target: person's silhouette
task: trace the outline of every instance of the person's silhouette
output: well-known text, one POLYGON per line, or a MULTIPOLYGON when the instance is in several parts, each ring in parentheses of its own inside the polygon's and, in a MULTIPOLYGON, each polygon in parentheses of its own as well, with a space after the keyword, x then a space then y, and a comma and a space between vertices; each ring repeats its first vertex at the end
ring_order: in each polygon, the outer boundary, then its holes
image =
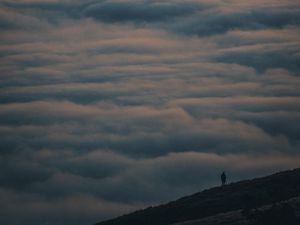
POLYGON ((223 172, 221 175, 222 186, 226 184, 226 175, 224 171, 223 172))

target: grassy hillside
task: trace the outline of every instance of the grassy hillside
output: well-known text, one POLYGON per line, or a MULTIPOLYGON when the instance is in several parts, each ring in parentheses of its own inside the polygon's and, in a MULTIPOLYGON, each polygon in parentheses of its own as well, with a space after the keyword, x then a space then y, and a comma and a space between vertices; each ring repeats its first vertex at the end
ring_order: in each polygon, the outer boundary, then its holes
POLYGON ((244 209, 235 210, 224 213, 220 213, 215 215, 199 219, 180 222, 171 225, 300 225, 300 197, 295 197, 297 198, 293 198, 272 204, 265 205, 252 209, 246 213, 244 209))
POLYGON ((176 223, 204 218, 218 214, 241 209, 247 210, 265 205, 274 203, 300 196, 300 168, 294 170, 282 172, 266 177, 243 181, 209 189, 177 200, 166 204, 154 207, 150 207, 139 211, 110 220, 98 223, 96 224, 99 225, 168 225, 176 223))

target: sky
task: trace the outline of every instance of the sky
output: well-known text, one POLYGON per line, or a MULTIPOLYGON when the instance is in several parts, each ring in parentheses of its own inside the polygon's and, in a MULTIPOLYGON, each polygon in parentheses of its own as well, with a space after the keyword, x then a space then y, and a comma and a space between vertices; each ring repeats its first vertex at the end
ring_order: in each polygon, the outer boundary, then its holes
POLYGON ((300 2, 293 0, 160 0, 0 0, 0 218, 0 224, 10 225, 88 225, 145 207, 165 202, 215 186, 220 185, 220 175, 223 170, 227 173, 229 183, 300 166, 300 2))

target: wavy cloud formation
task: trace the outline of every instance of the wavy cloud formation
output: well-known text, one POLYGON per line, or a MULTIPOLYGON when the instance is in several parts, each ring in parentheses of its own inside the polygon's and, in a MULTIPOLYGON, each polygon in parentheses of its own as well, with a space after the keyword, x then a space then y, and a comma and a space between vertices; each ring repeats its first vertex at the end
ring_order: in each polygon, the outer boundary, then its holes
POLYGON ((1 202, 0 223, 10 225, 25 223, 31 225, 40 224, 65 225, 90 224, 147 206, 164 202, 219 184, 219 171, 226 170, 232 182, 299 166, 300 128, 300 97, 299 62, 300 42, 299 38, 300 4, 291 0, 282 1, 268 0, 247 2, 214 0, 160 1, 43 0, 5 0, 0 3, 0 135, 0 194, 1 202))

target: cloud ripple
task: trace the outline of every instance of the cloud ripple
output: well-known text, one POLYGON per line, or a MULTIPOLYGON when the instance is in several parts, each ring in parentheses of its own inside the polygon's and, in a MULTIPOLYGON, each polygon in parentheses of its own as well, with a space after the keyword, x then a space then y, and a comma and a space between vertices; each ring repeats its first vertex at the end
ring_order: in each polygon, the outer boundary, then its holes
POLYGON ((299 35, 299 3, 291 0, 282 1, 268 0, 247 2, 214 0, 162 1, 141 1, 25 0, 21 1, 5 0, 0 3, 0 171, 0 223, 10 225, 25 223, 31 225, 39 224, 68 225, 90 224, 143 207, 160 203, 219 184, 219 171, 226 170, 231 181, 258 176, 285 169, 299 167, 300 124, 299 35))

